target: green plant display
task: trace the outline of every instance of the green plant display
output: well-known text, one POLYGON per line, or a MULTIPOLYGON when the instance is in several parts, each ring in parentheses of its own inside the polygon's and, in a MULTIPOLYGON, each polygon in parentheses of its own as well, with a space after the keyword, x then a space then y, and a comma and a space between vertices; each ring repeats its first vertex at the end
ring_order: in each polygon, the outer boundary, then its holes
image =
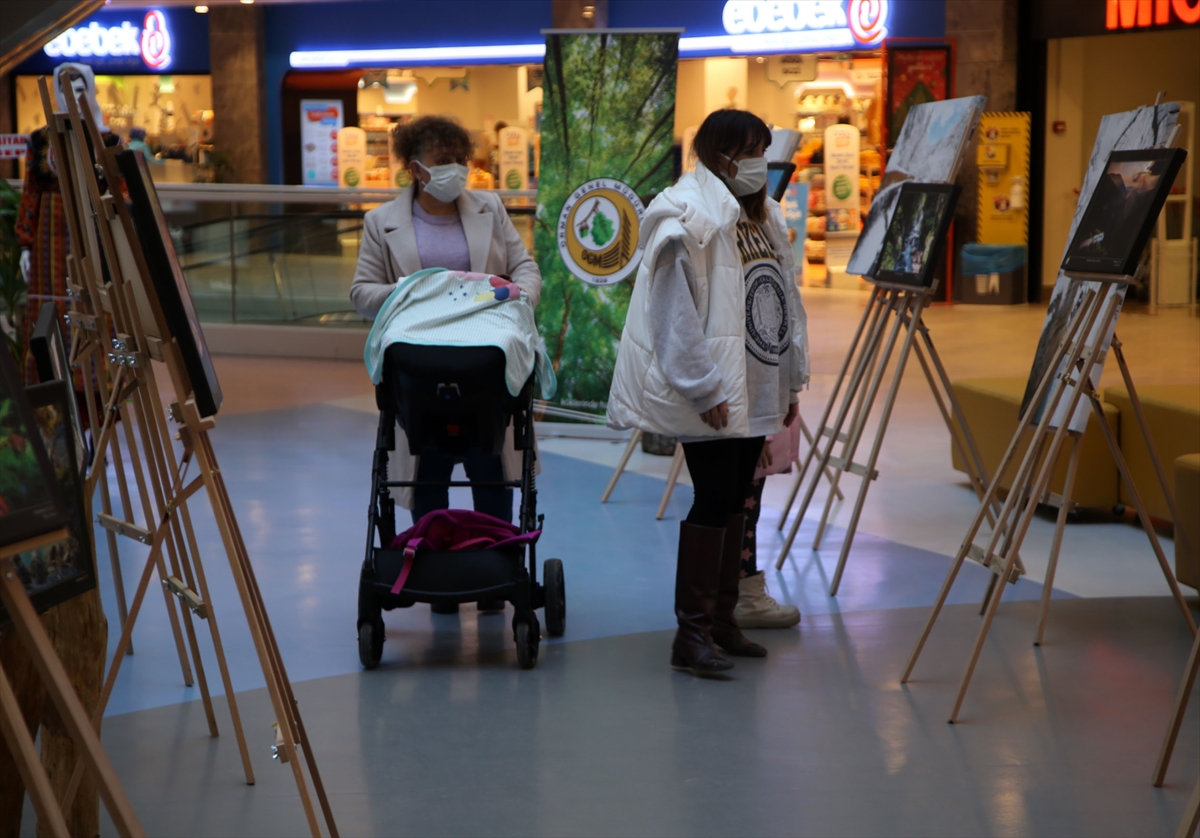
POLYGON ((20 249, 16 236, 16 224, 20 195, 5 179, 0 178, 0 315, 5 319, 1 329, 19 369, 23 367, 24 361, 20 336, 20 317, 26 297, 26 284, 20 269, 20 249))
MULTIPOLYGON (((618 347, 625 320, 633 279, 603 287, 588 286, 570 274, 558 254, 556 226, 565 201, 574 189, 592 179, 609 176, 630 185, 645 204, 671 183, 678 36, 674 34, 569 34, 548 36, 544 70, 544 95, 538 205, 535 226, 535 248, 544 281, 538 312, 539 327, 559 380, 557 400, 567 406, 599 411, 605 409, 618 347)), ((615 232, 611 218, 593 223, 590 233, 597 245, 611 240, 615 232)))

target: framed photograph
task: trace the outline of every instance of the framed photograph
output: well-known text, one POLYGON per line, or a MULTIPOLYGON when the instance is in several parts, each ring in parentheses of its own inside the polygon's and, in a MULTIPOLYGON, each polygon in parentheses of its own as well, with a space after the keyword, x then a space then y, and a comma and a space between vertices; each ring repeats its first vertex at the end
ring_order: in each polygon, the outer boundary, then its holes
POLYGON ((1112 152, 1099 179, 1068 248, 1062 266, 1064 272, 1132 276, 1176 175, 1186 156, 1184 149, 1149 149, 1112 152))
POLYGON ((51 531, 65 525, 68 517, 58 485, 43 443, 37 429, 30 405, 7 347, 0 347, 0 544, 7 545, 51 531))
MULTIPOLYGON (((30 339, 30 350, 34 357, 40 382, 45 383, 58 380, 65 381, 73 388, 74 377, 69 362, 67 349, 60 325, 57 307, 48 301, 42 308, 30 339)), ((72 398, 69 405, 71 424, 75 437, 75 448, 78 467, 81 472, 86 468, 90 458, 77 401, 72 398)))
POLYGON ((885 233, 880 255, 870 277, 876 281, 921 287, 931 287, 943 244, 960 188, 952 184, 934 184, 905 182, 899 192, 890 222, 885 233))
MULTIPOLYGON (((95 587, 96 581, 90 524, 83 496, 83 480, 76 467, 77 457, 71 409, 75 402, 74 392, 68 381, 56 380, 26 388, 26 394, 37 430, 37 435, 46 451, 58 490, 64 501, 69 535, 65 539, 14 556, 16 570, 35 608, 39 613, 95 587)), ((0 626, 8 624, 8 616, 0 605, 0 626)))
POLYGON ((153 287, 168 327, 179 348, 200 416, 214 416, 220 407, 222 395, 212 362, 184 275, 179 262, 164 214, 144 158, 139 151, 124 150, 116 154, 117 163, 128 190, 131 213, 153 287))

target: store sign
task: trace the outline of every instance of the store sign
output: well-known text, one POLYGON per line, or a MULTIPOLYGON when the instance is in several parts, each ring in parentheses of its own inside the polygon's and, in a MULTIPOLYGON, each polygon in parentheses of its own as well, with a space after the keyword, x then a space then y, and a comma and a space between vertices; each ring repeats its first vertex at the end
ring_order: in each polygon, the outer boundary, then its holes
POLYGON ((28 139, 28 135, 24 134, 0 134, 0 160, 24 158, 26 153, 28 139))
POLYGON ((1200 23, 1200 0, 1106 0, 1105 13, 1105 29, 1112 30, 1144 29, 1180 23, 1189 25, 1200 23))
MULTIPOLYGON (((722 21, 726 33, 732 36, 743 36, 767 47, 792 45, 797 48, 876 46, 888 35, 889 0, 728 0, 723 8, 722 21)), ((737 51, 737 45, 730 46, 737 51)))
POLYGON ((301 99, 302 184, 308 186, 336 186, 339 182, 338 134, 344 124, 343 104, 341 99, 318 100, 301 99))
MULTIPOLYGON (((172 63, 172 38, 164 12, 157 10, 148 10, 140 26, 128 20, 107 27, 94 20, 84 26, 70 28, 44 46, 43 52, 51 58, 68 60, 140 57, 145 67, 154 72, 166 71, 172 63)), ((84 61, 98 66, 98 62, 84 61)))

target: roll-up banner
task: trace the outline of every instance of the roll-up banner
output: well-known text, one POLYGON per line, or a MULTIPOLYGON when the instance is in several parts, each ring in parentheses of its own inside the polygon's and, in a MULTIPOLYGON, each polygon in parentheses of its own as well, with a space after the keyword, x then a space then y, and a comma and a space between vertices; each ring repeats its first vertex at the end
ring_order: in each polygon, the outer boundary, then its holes
POLYGON ((547 33, 535 250, 544 281, 537 322, 558 377, 558 405, 597 414, 604 412, 633 282, 640 262, 639 227, 644 206, 672 182, 674 162, 672 154, 679 30, 647 32, 596 30, 547 33))

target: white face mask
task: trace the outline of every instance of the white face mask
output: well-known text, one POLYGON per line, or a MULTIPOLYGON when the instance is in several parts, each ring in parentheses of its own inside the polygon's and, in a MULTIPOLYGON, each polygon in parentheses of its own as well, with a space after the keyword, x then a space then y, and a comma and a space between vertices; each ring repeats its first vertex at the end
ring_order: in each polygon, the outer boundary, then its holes
POLYGON ((432 197, 440 201, 448 203, 456 200, 465 188, 468 172, 468 167, 455 163, 427 167, 419 161, 413 161, 431 175, 428 183, 422 184, 422 188, 432 197))
MULTIPOLYGON (((740 197, 755 193, 763 189, 767 182, 768 162, 765 156, 746 158, 735 162, 739 171, 736 176, 731 178, 720 172, 719 177, 724 181, 734 195, 740 197)), ((721 155, 732 162, 732 158, 721 155)))

